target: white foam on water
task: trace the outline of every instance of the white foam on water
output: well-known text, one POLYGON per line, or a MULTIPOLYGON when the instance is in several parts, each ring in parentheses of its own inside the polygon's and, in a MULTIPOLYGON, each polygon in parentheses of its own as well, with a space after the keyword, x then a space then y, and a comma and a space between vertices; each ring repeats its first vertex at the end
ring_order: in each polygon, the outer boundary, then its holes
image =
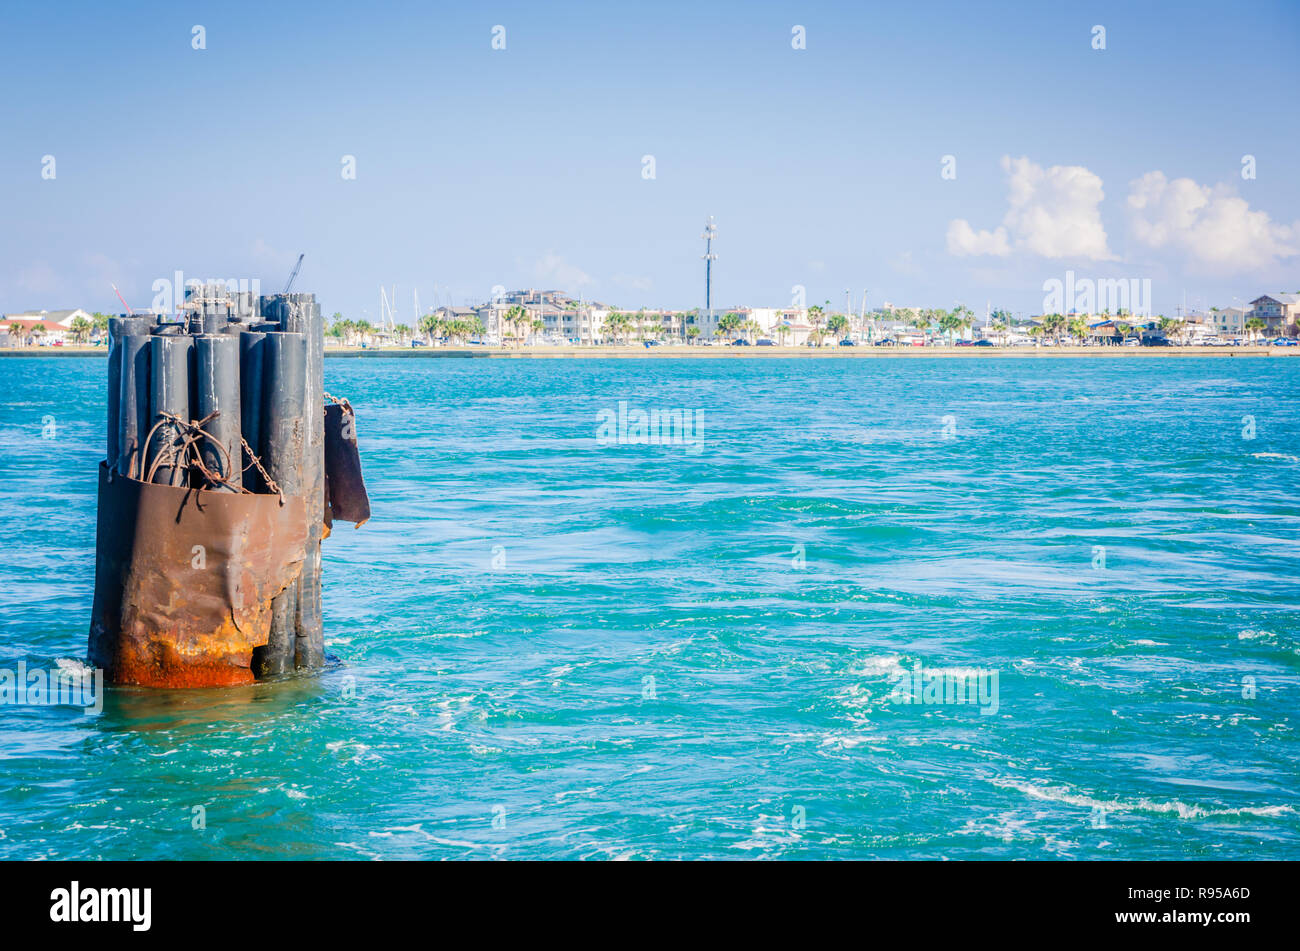
POLYGON ((801 834, 787 825, 785 817, 760 815, 746 838, 731 844, 730 848, 745 851, 756 851, 767 852, 798 844, 802 839, 801 834))
POLYGON ((1251 453, 1252 457, 1257 459, 1278 460, 1296 463, 1300 462, 1300 458, 1292 455, 1263 452, 1251 453))
POLYGON ((901 658, 897 655, 879 655, 856 659, 850 665, 846 673, 856 676, 891 676, 902 671, 901 658))
POLYGON ((1283 815, 1295 814, 1295 808, 1286 805, 1258 806, 1222 809, 1209 808, 1176 800, 1161 802, 1144 798, 1130 801, 1120 800, 1103 800, 1073 791, 1064 786, 1045 786, 1007 780, 991 780, 993 785, 1018 791, 1034 799, 1065 804, 1088 809, 1099 809, 1106 812, 1150 812, 1160 814, 1176 814, 1182 819, 1247 815, 1259 817, 1275 817, 1283 815))
POLYGON ((852 684, 834 694, 833 698, 842 706, 853 710, 870 709, 872 701, 872 691, 859 684, 852 684))
POLYGON ((446 838, 429 832, 423 829, 423 822, 407 826, 391 826, 385 827, 381 830, 372 830, 367 833, 372 838, 392 838, 397 833, 418 835, 428 842, 437 845, 454 848, 458 848, 476 851, 492 851, 498 853, 504 852, 506 846, 495 843, 481 843, 465 840, 446 838))

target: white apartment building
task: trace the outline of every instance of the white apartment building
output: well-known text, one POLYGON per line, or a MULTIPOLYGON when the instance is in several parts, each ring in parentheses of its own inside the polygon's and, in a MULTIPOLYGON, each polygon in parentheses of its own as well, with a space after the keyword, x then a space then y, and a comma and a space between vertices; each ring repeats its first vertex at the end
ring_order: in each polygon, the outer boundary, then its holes
POLYGON ((1230 308, 1212 308, 1207 315, 1211 322, 1217 334, 1227 336, 1239 336, 1245 334, 1245 323, 1247 319, 1247 310, 1243 308, 1228 307, 1230 308))

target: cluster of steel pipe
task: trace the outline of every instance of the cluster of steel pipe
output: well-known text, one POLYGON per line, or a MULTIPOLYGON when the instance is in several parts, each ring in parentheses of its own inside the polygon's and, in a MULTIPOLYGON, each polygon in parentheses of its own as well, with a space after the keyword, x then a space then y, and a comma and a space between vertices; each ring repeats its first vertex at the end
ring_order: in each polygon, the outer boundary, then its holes
POLYGON ((110 319, 107 466, 113 476, 177 487, 227 493, 270 494, 273 484, 284 496, 302 496, 305 503, 307 544, 300 577, 272 601, 271 639, 253 652, 253 673, 261 678, 324 665, 320 585, 320 546, 325 520, 323 349, 324 327, 320 309, 312 293, 260 297, 205 287, 190 291, 179 320, 129 316, 110 319))

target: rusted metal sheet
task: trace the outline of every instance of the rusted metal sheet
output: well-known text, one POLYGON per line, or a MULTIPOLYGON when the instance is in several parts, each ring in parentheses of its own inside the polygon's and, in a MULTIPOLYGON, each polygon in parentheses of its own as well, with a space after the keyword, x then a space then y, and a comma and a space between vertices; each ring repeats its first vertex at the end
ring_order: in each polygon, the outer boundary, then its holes
POLYGON ((334 519, 356 523, 358 527, 370 518, 371 513, 369 500, 363 477, 356 433, 355 414, 350 404, 345 400, 326 405, 324 425, 325 476, 328 493, 328 505, 326 509, 326 524, 330 525, 334 519))
POLYGON ((100 463, 95 597, 90 636, 91 663, 105 670, 108 683, 168 687, 230 686, 255 682, 251 664, 253 649, 268 642, 272 599, 302 572, 307 522, 304 497, 260 494, 234 494, 140 482, 114 473, 100 463))

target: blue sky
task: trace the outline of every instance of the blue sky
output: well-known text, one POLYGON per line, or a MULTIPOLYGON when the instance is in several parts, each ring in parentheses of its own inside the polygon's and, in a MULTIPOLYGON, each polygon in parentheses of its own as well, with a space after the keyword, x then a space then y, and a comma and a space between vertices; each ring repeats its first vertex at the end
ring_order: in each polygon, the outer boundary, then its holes
POLYGON ((1300 68, 1300 3, 950 3, 344 4, 254 3, 8 4, 0 15, 0 312, 73 307, 120 311, 110 281, 135 305, 148 305, 157 278, 259 278, 265 292, 280 289, 299 251, 307 254, 298 288, 316 290, 327 312, 376 317, 380 284, 398 287, 399 317, 410 319, 415 288, 423 304, 482 301, 494 285, 556 287, 630 308, 703 304, 702 224, 717 217, 714 305, 787 305, 797 284, 812 303, 870 289, 869 303, 1040 311, 1045 279, 1077 276, 1150 278, 1156 311, 1248 300, 1263 292, 1300 291, 1300 68), (505 50, 491 49, 493 26, 505 26, 505 50), (192 49, 193 26, 205 27, 206 50, 192 49), (356 179, 341 176, 343 155, 355 156, 356 179), (793 26, 806 28, 806 49, 792 49, 793 26), (1093 26, 1105 26, 1105 50, 1093 49, 1093 26), (942 178, 943 156, 954 156, 956 178, 942 178), (1255 178, 1242 179, 1244 155, 1254 156, 1255 178), (54 178, 42 178, 44 156, 54 156, 54 178), (654 156, 654 179, 643 178, 644 156, 654 156))

